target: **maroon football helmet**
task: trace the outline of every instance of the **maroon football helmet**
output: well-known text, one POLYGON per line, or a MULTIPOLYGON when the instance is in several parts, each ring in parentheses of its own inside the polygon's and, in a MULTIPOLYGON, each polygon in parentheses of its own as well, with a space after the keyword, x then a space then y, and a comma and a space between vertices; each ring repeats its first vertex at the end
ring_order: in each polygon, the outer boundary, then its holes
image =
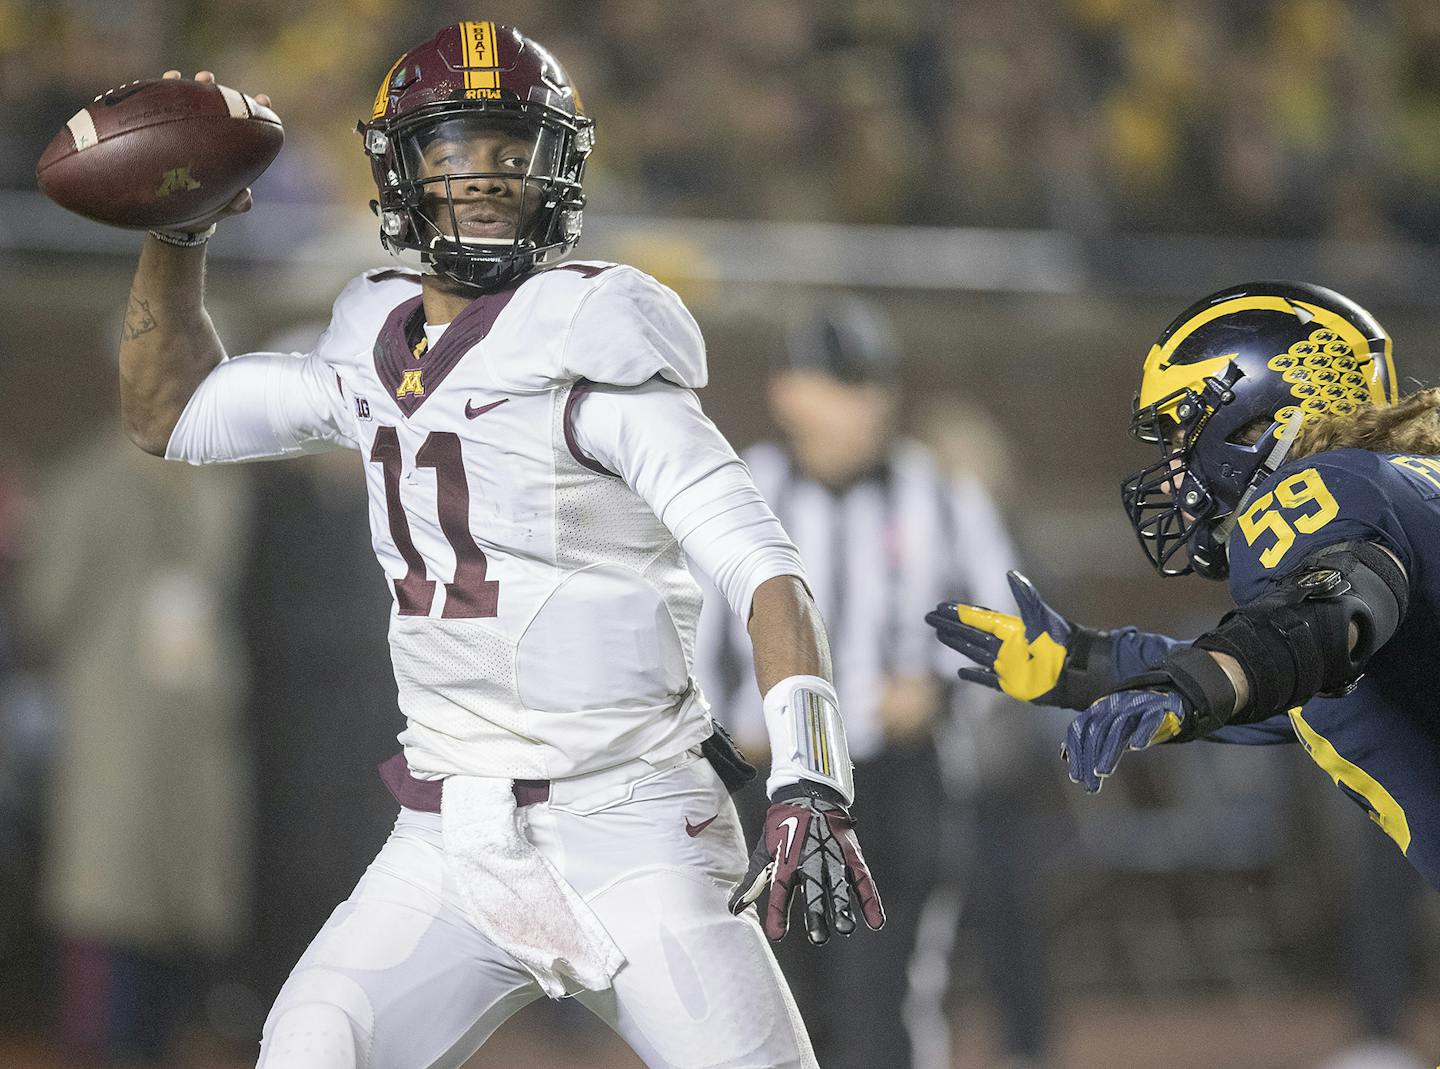
POLYGON ((380 197, 371 206, 379 214, 382 245, 422 268, 479 291, 500 288, 574 247, 580 236, 583 204, 582 181, 585 162, 593 144, 593 123, 582 114, 580 100, 562 68, 542 46, 513 29, 486 21, 465 21, 448 26, 398 59, 380 84, 370 120, 358 123, 380 197))

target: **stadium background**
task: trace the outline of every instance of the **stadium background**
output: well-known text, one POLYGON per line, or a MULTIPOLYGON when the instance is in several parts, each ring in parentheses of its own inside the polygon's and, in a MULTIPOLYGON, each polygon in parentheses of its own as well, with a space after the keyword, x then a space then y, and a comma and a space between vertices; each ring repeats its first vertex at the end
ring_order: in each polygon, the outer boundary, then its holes
MULTIPOLYGON (((237 6, 157 0, 0 0, 0 767, 0 1035, 4 1065, 63 1065, 54 1042, 57 940, 42 891, 58 746, 70 713, 56 697, 51 651, 29 640, 16 577, 60 535, 36 521, 49 479, 116 424, 113 351, 139 238, 64 215, 34 191, 33 161, 66 118, 102 89, 176 65, 273 98, 287 128, 287 149, 256 188, 257 210, 225 225, 211 247, 210 307, 231 352, 315 334, 343 280, 383 259, 365 203, 372 192, 353 126, 395 54, 451 19, 480 16, 518 25, 562 58, 598 125, 582 256, 633 261, 678 289, 706 330, 713 372, 705 406, 738 446, 770 432, 756 390, 790 317, 839 287, 862 289, 893 313, 905 343, 906 425, 985 478, 1005 506, 1030 573, 1052 601, 1083 622, 1192 633, 1223 608, 1223 592, 1195 581, 1162 583, 1145 568, 1116 499, 1119 479, 1148 458, 1124 433, 1139 364, 1152 337, 1185 303, 1223 284, 1255 277, 1298 277, 1339 288, 1374 310, 1391 331, 1406 385, 1440 383, 1440 8, 1426 0, 966 0, 615 0, 461 3, 382 0, 262 0, 237 6)), ((1097 799, 1080 798, 1054 760, 1061 720, 1036 716, 1033 755, 1008 772, 1025 778, 1054 983, 1054 1066, 1310 1067, 1365 1038, 1354 988, 1396 983, 1400 1038, 1433 1064, 1440 1054, 1440 909, 1296 748, 1222 753, 1204 746, 1144 757, 1097 799), (1378 938, 1399 948, 1387 966, 1356 975, 1357 946, 1378 938), (1389 892, 1367 907, 1378 866, 1389 892)), ((249 472, 247 540, 273 555, 236 558, 236 614, 253 675, 232 740, 241 766, 285 771, 252 787, 255 837, 235 899, 239 951, 220 949, 203 1021, 177 1064, 245 1064, 245 1044, 277 961, 297 952, 271 921, 281 911, 313 930, 334 903, 287 894, 283 870, 334 836, 347 865, 374 852, 388 806, 369 770, 399 723, 346 724, 344 710, 281 719, 274 710, 302 690, 306 663, 265 643, 271 612, 333 631, 354 663, 383 664, 383 587, 371 561, 359 592, 328 593, 277 545, 295 537, 319 560, 366 553, 351 524, 288 533, 279 520, 301 481, 324 487, 331 513, 364 515, 359 482, 307 461, 294 474, 249 472), (313 829, 306 847, 287 815, 313 829)), ((518 1017, 471 1065, 496 1067, 576 1064, 637 1065, 608 1038, 544 1007, 518 1017)), ((956 1066, 999 1065, 993 1015, 962 917, 953 996, 956 1066)), ((80 520, 104 540, 106 515, 80 520)))

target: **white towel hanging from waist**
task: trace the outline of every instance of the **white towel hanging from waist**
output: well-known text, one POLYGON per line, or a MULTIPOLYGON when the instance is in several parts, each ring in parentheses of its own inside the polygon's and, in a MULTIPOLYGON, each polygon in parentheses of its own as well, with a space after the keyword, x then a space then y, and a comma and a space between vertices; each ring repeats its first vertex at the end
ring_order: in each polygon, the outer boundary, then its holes
POLYGON ((445 779, 441 803, 442 832, 446 861, 457 886, 465 912, 484 936, 519 962, 537 981, 548 996, 555 999, 582 990, 606 990, 626 959, 596 915, 547 858, 520 832, 511 780, 453 775, 445 779))

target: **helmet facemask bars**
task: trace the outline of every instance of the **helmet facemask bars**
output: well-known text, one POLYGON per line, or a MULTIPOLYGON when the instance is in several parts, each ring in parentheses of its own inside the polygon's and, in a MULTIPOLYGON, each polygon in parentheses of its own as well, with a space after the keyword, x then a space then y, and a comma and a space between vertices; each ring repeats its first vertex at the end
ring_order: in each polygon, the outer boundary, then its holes
POLYGON ((480 110, 471 104, 461 108, 442 108, 397 124, 387 135, 395 150, 387 156, 392 168, 380 193, 379 208, 389 247, 409 251, 437 273, 465 286, 484 289, 503 285, 572 246, 579 234, 579 215, 584 203, 580 182, 583 161, 567 175, 562 166, 572 132, 547 121, 496 108, 480 110))
POLYGON ((1217 523, 1228 511, 1194 472, 1193 444, 1229 392, 1229 384, 1239 374, 1232 364, 1223 378, 1208 378, 1201 393, 1182 388, 1152 405, 1135 410, 1129 431, 1136 440, 1154 444, 1160 453, 1157 460, 1130 477, 1122 485, 1122 501, 1146 556, 1161 575, 1208 574, 1214 566, 1217 550, 1223 562, 1223 543, 1217 546, 1215 538, 1217 523))

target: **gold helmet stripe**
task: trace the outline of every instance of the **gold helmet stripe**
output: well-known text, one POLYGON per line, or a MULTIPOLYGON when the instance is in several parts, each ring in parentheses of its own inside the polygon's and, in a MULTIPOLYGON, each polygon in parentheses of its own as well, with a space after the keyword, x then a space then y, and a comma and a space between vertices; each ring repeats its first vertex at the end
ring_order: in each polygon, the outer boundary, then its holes
POLYGON ((484 90, 495 91, 499 89, 499 74, 494 21, 463 21, 458 24, 463 47, 464 86, 468 96, 472 90, 484 90))
POLYGON ((1199 394, 1206 379, 1224 372, 1237 353, 1225 354, 1202 361, 1181 365, 1171 365, 1158 355, 1160 347, 1155 345, 1145 363, 1138 405, 1143 408, 1155 404, 1165 398, 1187 388, 1199 394))
MULTIPOLYGON (((1188 388, 1198 393, 1203 389, 1205 379, 1223 370, 1234 354, 1226 355, 1195 363, 1171 364, 1170 359, 1181 344, 1203 326, 1224 315, 1246 310, 1271 310, 1293 315, 1297 306, 1309 313, 1316 326, 1331 329, 1350 345, 1358 360, 1370 359, 1370 342, 1345 318, 1327 309, 1302 301, 1292 301, 1276 296, 1241 296, 1217 304, 1198 313, 1174 332, 1163 345, 1152 346, 1144 365, 1138 404, 1143 408, 1154 404, 1176 391, 1188 388)), ((1376 403, 1385 403, 1387 398, 1379 393, 1378 368, 1373 368, 1368 378, 1369 393, 1376 403)), ((1390 340, 1385 339, 1385 355, 1393 391, 1394 375, 1390 355, 1390 340)))

